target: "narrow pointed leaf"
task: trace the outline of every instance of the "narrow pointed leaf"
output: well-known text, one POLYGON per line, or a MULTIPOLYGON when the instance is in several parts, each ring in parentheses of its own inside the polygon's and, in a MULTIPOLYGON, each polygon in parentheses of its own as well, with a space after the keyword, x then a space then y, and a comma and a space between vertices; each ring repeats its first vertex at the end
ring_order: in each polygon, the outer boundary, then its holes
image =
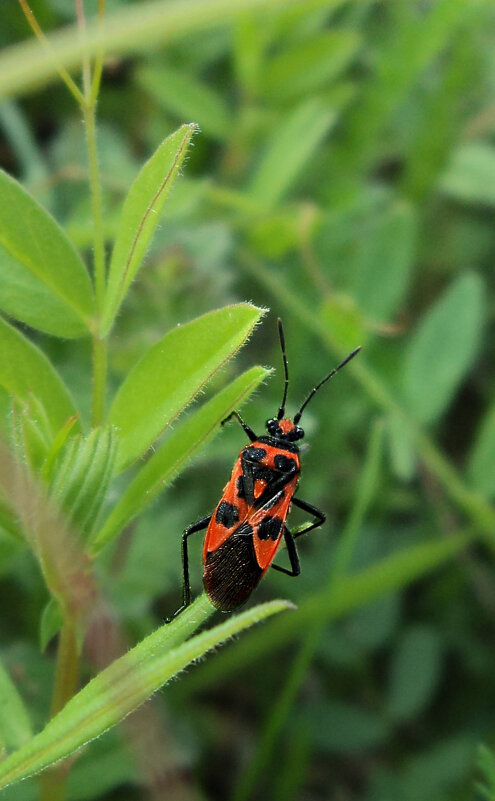
POLYGON ((220 429, 220 423, 234 409, 238 409, 270 372, 262 367, 253 367, 230 384, 193 414, 184 424, 173 432, 167 440, 151 457, 131 482, 114 508, 94 541, 92 551, 93 555, 112 539, 181 472, 184 467, 197 453, 220 429))
POLYGON ((28 194, 18 182, 4 172, 0 170, 0 308, 12 316, 42 331, 62 337, 77 337, 89 334, 93 312, 93 297, 90 279, 83 263, 63 231, 53 218, 28 194))
POLYGON ((110 265, 108 284, 101 327, 102 333, 106 334, 111 327, 120 306, 142 263, 160 218, 164 205, 182 166, 191 139, 196 129, 196 124, 188 124, 183 126, 165 140, 141 170, 130 189, 124 205, 110 265))
POLYGON ((250 334, 263 311, 249 304, 239 304, 211 312, 185 325, 174 328, 150 348, 129 374, 117 394, 109 414, 109 422, 116 427, 120 440, 116 469, 123 468, 145 452, 164 429, 190 402, 211 377, 241 346, 250 334))
POLYGON ((257 606, 236 616, 230 617, 227 621, 184 642, 186 638, 213 613, 214 608, 204 594, 171 624, 164 625, 123 656, 115 661, 88 684, 26 745, 0 763, 0 788, 5 786, 42 770, 55 762, 69 755, 113 726, 137 708, 162 686, 189 664, 250 626, 281 611, 294 607, 287 601, 274 601, 257 606))
POLYGON ((47 415, 53 434, 57 432, 69 417, 74 416, 77 412, 68 390, 45 355, 16 329, 0 318, 0 385, 14 397, 28 402, 33 395, 41 403, 47 415))

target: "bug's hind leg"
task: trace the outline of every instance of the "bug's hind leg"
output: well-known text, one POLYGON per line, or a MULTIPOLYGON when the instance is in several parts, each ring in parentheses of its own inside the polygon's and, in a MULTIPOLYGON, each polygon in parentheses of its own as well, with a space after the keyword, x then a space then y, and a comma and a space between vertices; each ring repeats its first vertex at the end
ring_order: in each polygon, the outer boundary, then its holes
POLYGON ((293 497, 292 504, 312 515, 316 519, 311 523, 309 523, 302 531, 292 534, 286 526, 284 526, 284 537, 291 566, 291 570, 277 565, 272 565, 273 568, 290 576, 297 577, 300 573, 300 564, 295 539, 303 534, 305 534, 314 529, 319 527, 325 522, 326 518, 325 514, 310 504, 297 498, 293 497))
POLYGON ((208 515, 185 530, 182 536, 182 543, 181 552, 183 571, 183 603, 177 610, 172 617, 167 619, 165 623, 169 623, 173 620, 191 604, 191 593, 189 575, 189 566, 187 540, 190 535, 206 529, 211 519, 211 515, 208 515))
POLYGON ((284 526, 284 537, 290 562, 291 566, 291 570, 274 564, 271 566, 276 570, 292 577, 297 577, 300 573, 300 564, 296 545, 294 539, 294 537, 286 526, 284 526))
POLYGON ((313 522, 308 524, 303 530, 296 533, 292 536, 296 538, 306 533, 323 525, 326 519, 326 515, 321 511, 312 505, 294 496, 291 501, 293 505, 310 514, 316 519, 313 522))
POLYGON ((252 442, 257 441, 258 437, 252 429, 246 424, 237 411, 233 411, 223 420, 221 422, 222 427, 233 418, 236 418, 239 423, 250 440, 252 442))

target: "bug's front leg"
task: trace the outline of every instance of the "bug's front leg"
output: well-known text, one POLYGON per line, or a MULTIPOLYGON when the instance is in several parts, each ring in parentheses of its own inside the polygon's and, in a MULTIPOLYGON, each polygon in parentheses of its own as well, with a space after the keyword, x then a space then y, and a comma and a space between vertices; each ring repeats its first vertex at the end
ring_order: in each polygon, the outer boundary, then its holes
POLYGON ((223 420, 221 422, 222 427, 233 418, 236 418, 239 423, 250 440, 252 442, 257 441, 258 437, 252 429, 246 424, 237 411, 233 411, 223 420))
POLYGON ((292 535, 294 539, 308 532, 321 526, 326 521, 326 514, 312 505, 294 496, 291 501, 293 505, 310 514, 315 518, 314 522, 310 523, 302 530, 293 535, 292 535))
POLYGON ((191 593, 189 575, 189 565, 187 540, 190 535, 198 532, 208 527, 212 515, 208 515, 185 530, 182 536, 182 541, 181 554, 183 570, 183 603, 176 611, 172 617, 166 620, 167 624, 173 620, 185 609, 191 604, 191 593))

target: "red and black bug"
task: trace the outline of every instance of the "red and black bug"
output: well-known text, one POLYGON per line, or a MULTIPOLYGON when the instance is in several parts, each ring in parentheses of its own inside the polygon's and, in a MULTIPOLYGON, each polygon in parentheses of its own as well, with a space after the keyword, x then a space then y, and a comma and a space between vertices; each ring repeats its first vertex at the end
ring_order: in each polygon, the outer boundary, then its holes
POLYGON ((230 611, 246 601, 270 565, 275 569, 292 576, 299 576, 300 568, 295 539, 324 524, 325 514, 310 504, 294 496, 298 484, 300 471, 299 449, 295 442, 305 436, 298 424, 304 409, 317 391, 359 352, 360 348, 356 349, 313 388, 292 420, 284 417, 289 381, 288 368, 282 324, 279 318, 278 327, 285 377, 283 399, 276 418, 269 419, 266 424, 268 435, 258 437, 235 410, 222 422, 222 426, 233 417, 237 419, 250 441, 241 451, 233 469, 231 477, 214 512, 186 529, 182 538, 183 588, 183 603, 176 615, 191 603, 187 541, 191 534, 207 529, 203 551, 203 580, 206 593, 215 607, 224 612, 230 611), (286 520, 292 504, 313 516, 314 520, 293 535, 286 525, 286 520), (285 541, 291 569, 271 564, 283 537, 285 541))

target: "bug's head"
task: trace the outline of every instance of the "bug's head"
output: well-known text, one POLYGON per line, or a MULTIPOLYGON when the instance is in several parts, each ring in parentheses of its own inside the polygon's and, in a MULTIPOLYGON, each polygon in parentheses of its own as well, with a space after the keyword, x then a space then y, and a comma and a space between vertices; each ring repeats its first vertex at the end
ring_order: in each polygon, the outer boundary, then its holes
POLYGON ((272 418, 266 421, 266 428, 270 436, 292 442, 296 441, 303 438, 305 434, 304 430, 300 427, 296 425, 289 418, 281 419, 272 418))
POLYGON ((319 389, 355 356, 361 350, 360 346, 351 352, 337 367, 332 370, 313 388, 292 420, 285 418, 285 408, 287 397, 289 381, 288 365, 285 347, 285 339, 281 320, 278 318, 278 329, 284 367, 285 380, 283 396, 281 405, 278 411, 277 417, 267 420, 266 425, 267 430, 270 436, 280 439, 292 442, 296 441, 304 437, 304 431, 298 424, 301 418, 303 412, 309 402, 319 389))

